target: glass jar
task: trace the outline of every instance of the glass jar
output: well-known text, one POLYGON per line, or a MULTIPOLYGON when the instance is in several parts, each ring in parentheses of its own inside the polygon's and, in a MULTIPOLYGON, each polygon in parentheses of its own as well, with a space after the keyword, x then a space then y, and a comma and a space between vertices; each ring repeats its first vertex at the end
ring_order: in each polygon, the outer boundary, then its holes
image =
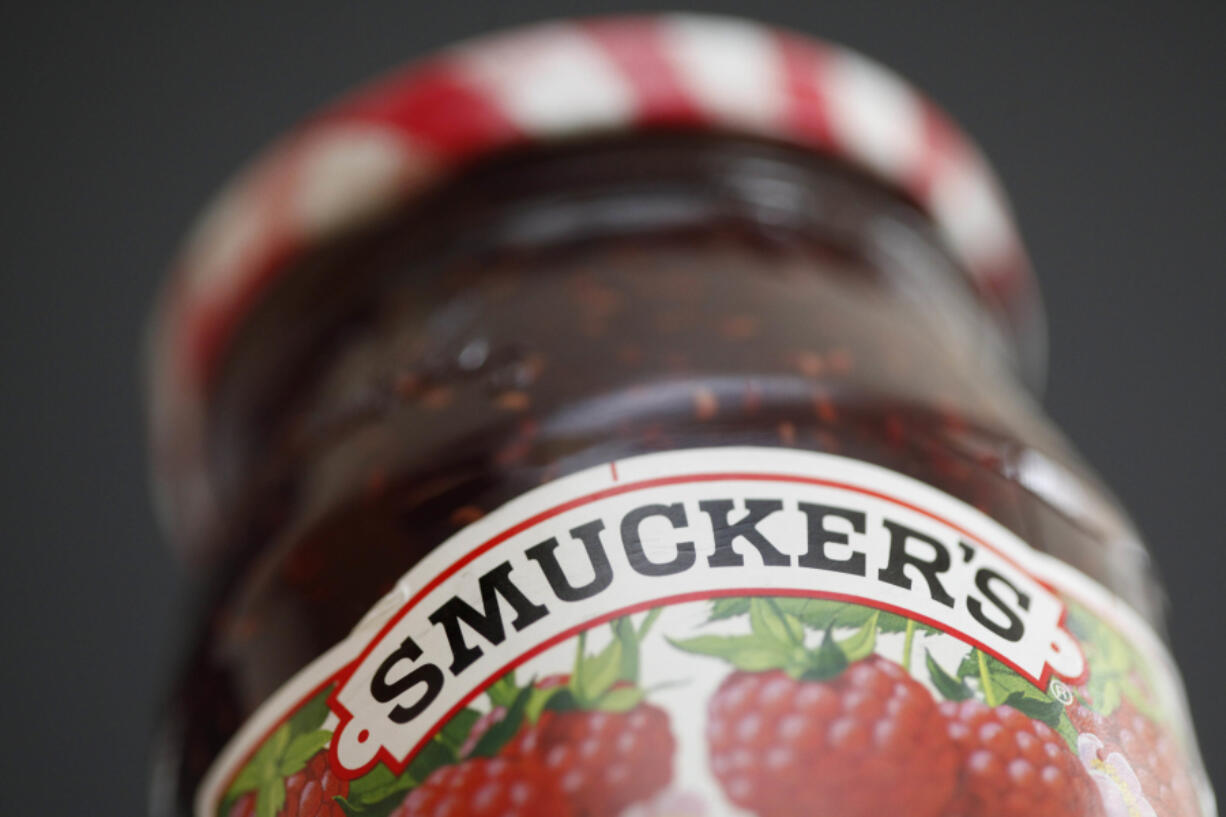
POLYGON ((1159 640, 1161 599, 1149 559, 1123 513, 1036 406, 1044 347, 1036 291, 989 173, 957 129, 892 76, 846 52, 745 23, 686 16, 544 26, 462 47, 375 85, 310 121, 243 174, 193 237, 159 311, 154 350, 155 447, 165 519, 201 579, 203 614, 159 750, 154 813, 214 815, 559 814, 882 814, 1211 814, 1177 677, 1159 640))

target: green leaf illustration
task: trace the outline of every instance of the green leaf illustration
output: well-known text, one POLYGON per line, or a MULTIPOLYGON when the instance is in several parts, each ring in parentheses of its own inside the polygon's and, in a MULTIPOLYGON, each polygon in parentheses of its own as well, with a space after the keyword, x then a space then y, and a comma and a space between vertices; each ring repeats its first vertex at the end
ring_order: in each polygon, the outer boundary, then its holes
POLYGON ((898 614, 884 611, 878 611, 878 626, 879 632, 887 633, 902 632, 906 629, 908 619, 898 614))
POLYGON ((535 723, 546 708, 553 709, 578 708, 572 692, 566 687, 556 687, 544 688, 532 687, 529 692, 529 696, 524 713, 525 720, 530 723, 535 723), (566 704, 561 699, 568 699, 570 703, 566 704))
POLYGON ((824 599, 785 597, 774 600, 782 611, 793 616, 809 629, 824 630, 832 626, 859 627, 870 613, 864 607, 824 599))
POLYGON ((957 669, 956 674, 959 679, 976 676, 979 673, 977 655, 979 650, 972 648, 971 652, 962 659, 957 669))
POLYGON ((1024 697, 1039 700, 1049 700, 1049 696, 1041 689, 996 658, 983 654, 998 703, 1003 702, 1016 693, 1024 697))
POLYGON ((486 693, 491 702, 495 706, 507 707, 511 706, 520 691, 514 671, 510 671, 504 675, 487 688, 486 693))
POLYGON ((1064 712, 1064 708, 1059 702, 1049 698, 1045 699, 1029 696, 1019 692, 1013 692, 1005 699, 1003 703, 1021 712, 1031 718, 1039 720, 1054 728, 1059 724, 1060 715, 1064 712))
POLYGON ((505 716, 494 724, 480 737, 468 757, 494 757, 497 753, 515 734, 523 722, 526 709, 535 685, 530 683, 519 691, 507 711, 505 716))
MULTIPOLYGON (((724 636, 705 635, 684 639, 670 639, 670 643, 684 651, 719 658, 744 671, 759 672, 775 669, 782 670, 795 678, 818 680, 834 677, 852 663, 866 658, 874 652, 883 617, 890 616, 872 608, 826 600, 788 597, 718 599, 712 610, 712 620, 744 614, 749 615, 752 634, 724 636), (824 622, 822 641, 815 649, 805 644, 806 628, 824 622), (841 629, 854 628, 854 632, 840 640, 833 635, 836 626, 841 629)), ((905 619, 895 617, 887 620, 893 625, 902 622, 905 628, 905 619)))
POLYGON ((275 769, 277 760, 282 756, 290 741, 291 733, 290 723, 286 722, 279 727, 255 755, 253 761, 266 768, 275 769))
POLYGON ((435 737, 457 752, 467 739, 477 721, 481 717, 481 713, 471 708, 465 708, 448 720, 439 731, 435 737))
POLYGON ((1007 705, 1034 719, 1042 721, 1061 735, 1072 751, 1076 752, 1077 732, 1070 720, 1066 708, 1047 693, 997 659, 977 649, 972 649, 959 665, 957 675, 960 683, 965 686, 967 677, 976 679, 981 697, 991 706, 1007 705))
POLYGON ((363 814, 362 810, 351 803, 349 799, 345 797, 338 796, 333 799, 338 805, 343 813, 347 817, 358 817, 363 814))
POLYGON ((369 796, 373 793, 382 794, 384 790, 396 783, 398 779, 385 765, 379 763, 369 772, 350 783, 348 797, 359 802, 368 803, 383 799, 384 794, 380 796, 369 796))
POLYGON ((277 768, 277 773, 282 777, 286 777, 295 773, 304 767, 310 759, 316 755, 331 740, 332 732, 327 730, 316 730, 299 735, 289 742, 281 758, 277 768))
POLYGON ((285 803, 286 797, 285 782, 278 778, 266 782, 260 787, 256 803, 256 817, 275 817, 285 803))
POLYGON ((1149 664, 1138 653, 1135 647, 1091 612, 1077 604, 1069 602, 1068 629, 1079 639, 1089 665, 1089 676, 1086 686, 1087 698, 1086 703, 1093 711, 1109 717, 1125 699, 1145 715, 1158 722, 1163 720, 1160 710, 1153 705, 1154 696, 1146 691, 1153 686, 1149 664))
MULTIPOLYGON (((399 776, 395 775, 384 764, 380 764, 365 775, 351 783, 347 798, 336 798, 346 814, 367 817, 383 817, 403 800, 404 792, 423 782, 411 772, 413 764, 399 776)), ((454 756, 448 753, 438 754, 436 750, 431 751, 428 744, 422 749, 428 756, 426 766, 436 767, 444 762, 454 762, 454 756)), ((427 775, 433 768, 420 767, 415 771, 427 775)), ((419 754, 414 760, 414 765, 423 754, 419 754)))
POLYGON ((455 752, 439 740, 435 739, 426 743, 409 764, 405 772, 406 776, 412 781, 412 785, 417 785, 425 781, 430 774, 441 766, 452 764, 459 760, 455 752))
POLYGON ((258 788, 265 778, 265 768, 257 765, 253 762, 249 762, 240 771, 225 794, 228 799, 258 788))
POLYGON ((846 603, 820 599, 787 597, 779 599, 778 603, 783 610, 794 616, 805 626, 812 629, 824 630, 837 624, 841 626, 857 626, 862 622, 858 621, 860 608, 850 609, 846 603))
POLYGON ((657 607, 650 610, 641 623, 636 634, 640 644, 647 635, 652 627, 663 612, 664 607, 657 607))
POLYGON ((607 712, 626 712, 639 705, 645 698, 644 691, 638 687, 630 686, 622 686, 611 689, 601 696, 594 704, 595 709, 607 712))
POLYGON ((410 787, 410 784, 394 790, 389 790, 387 795, 379 799, 364 804, 358 801, 351 792, 348 798, 338 797, 333 798, 347 817, 386 817, 394 811, 403 801, 405 793, 410 787))
POLYGON ((328 686, 317 694, 297 711, 289 720, 291 734, 298 735, 314 731, 322 727, 329 713, 327 701, 335 686, 328 686))
MULTIPOLYGON (((640 642, 645 632, 655 620, 650 613, 647 618, 643 632, 637 631, 629 617, 622 617, 611 622, 611 627, 614 634, 614 640, 620 644, 619 655, 619 663, 616 680, 634 684, 638 682, 639 668, 639 648, 640 642)), ((651 612, 658 617, 658 608, 651 612)))
POLYGON ((547 710, 557 712, 571 711, 583 709, 584 707, 570 687, 563 686, 542 690, 538 690, 530 696, 528 706, 525 710, 525 719, 529 722, 535 722, 539 717, 540 713, 547 710), (536 712, 535 718, 528 714, 530 712, 536 712))
POLYGON ((397 776, 381 763, 365 775, 351 783, 347 797, 334 798, 348 817, 385 817, 403 801, 405 792, 420 784, 433 772, 442 766, 456 763, 458 758, 454 750, 436 737, 424 745, 403 773, 397 776))
MULTIPOLYGON (((809 629, 824 630, 828 627, 861 627, 873 615, 878 615, 877 626, 879 632, 901 632, 906 628, 907 618, 899 614, 881 611, 866 605, 816 598, 780 597, 770 599, 783 612, 794 617, 809 629)), ((714 621, 726 619, 750 613, 752 600, 748 597, 731 597, 718 599, 713 602, 709 620, 714 621)), ((925 633, 936 633, 941 631, 926 624, 916 622, 916 628, 925 633)))
POLYGON ((594 701, 607 691, 618 681, 622 668, 623 642, 618 638, 614 638, 604 649, 592 656, 582 655, 582 645, 585 641, 580 637, 580 656, 576 663, 575 671, 572 680, 572 685, 581 703, 589 703, 594 701))
POLYGON ((878 630, 878 612, 874 610, 872 615, 868 617, 855 633, 839 642, 839 646, 849 664, 865 658, 874 652, 878 630))
POLYGON ((849 664, 847 657, 833 637, 830 629, 827 629, 826 634, 808 666, 801 673, 789 673, 796 677, 807 680, 823 680, 834 677, 841 673, 849 664))
POLYGON ((951 676, 937 663, 929 651, 925 649, 926 661, 926 666, 933 684, 945 699, 955 701, 960 701, 972 698, 974 694, 963 679, 951 676))
POLYGON ((756 637, 764 641, 772 641, 785 649, 803 644, 804 632, 800 624, 770 600, 762 598, 753 598, 750 602, 749 612, 751 629, 756 637))
POLYGON ((264 743, 241 770, 226 793, 226 797, 230 798, 246 792, 260 789, 269 781, 277 777, 278 762, 288 744, 290 737, 290 725, 288 722, 281 725, 264 743))
POLYGON ((750 597, 738 596, 715 599, 712 603, 712 610, 709 616, 709 620, 716 621, 743 615, 749 612, 750 597))
POLYGON ((1067 710, 1062 709, 1060 717, 1055 728, 1068 745, 1071 751, 1075 753, 1078 751, 1078 731, 1069 718, 1067 710))
POLYGON ((319 728, 328 716, 327 699, 333 687, 327 687, 319 692, 273 732, 238 773, 223 797, 223 803, 232 804, 237 797, 248 792, 257 792, 257 810, 261 803, 273 802, 284 797, 283 779, 301 770, 313 756, 326 746, 331 737, 331 732, 319 728), (275 793, 274 782, 281 786, 280 794, 275 793))
POLYGON ((723 659, 739 669, 752 672, 764 671, 783 667, 788 663, 789 655, 788 650, 781 645, 771 642, 765 643, 755 635, 731 636, 704 635, 687 639, 677 640, 670 639, 670 643, 684 651, 723 659))

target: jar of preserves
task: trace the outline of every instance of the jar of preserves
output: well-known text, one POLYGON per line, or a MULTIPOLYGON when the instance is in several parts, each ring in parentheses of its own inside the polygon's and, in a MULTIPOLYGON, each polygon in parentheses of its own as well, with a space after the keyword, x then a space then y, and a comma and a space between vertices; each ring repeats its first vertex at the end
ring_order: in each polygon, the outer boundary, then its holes
POLYGON ((1175 669, 1161 639, 1161 598, 1148 557, 1124 514, 1035 405, 1045 350, 1037 290, 999 189, 977 149, 942 113, 888 71, 838 47, 741 21, 680 15, 549 24, 458 46, 383 79, 317 114, 274 146, 224 191, 188 242, 155 316, 152 357, 153 435, 160 505, 169 533, 200 578, 202 614, 159 746, 153 812, 204 817, 456 817, 674 815, 993 817, 1210 817, 1214 812, 1175 669))

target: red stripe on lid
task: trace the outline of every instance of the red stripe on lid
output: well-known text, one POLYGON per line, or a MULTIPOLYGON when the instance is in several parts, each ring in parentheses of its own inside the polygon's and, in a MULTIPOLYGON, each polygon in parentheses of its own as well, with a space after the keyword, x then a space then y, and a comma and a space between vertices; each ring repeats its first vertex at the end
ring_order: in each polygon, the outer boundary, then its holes
POLYGON ((658 19, 645 18, 587 22, 584 27, 587 32, 616 66, 637 95, 639 123, 650 126, 695 125, 703 123, 704 114, 680 83, 665 48, 658 19))

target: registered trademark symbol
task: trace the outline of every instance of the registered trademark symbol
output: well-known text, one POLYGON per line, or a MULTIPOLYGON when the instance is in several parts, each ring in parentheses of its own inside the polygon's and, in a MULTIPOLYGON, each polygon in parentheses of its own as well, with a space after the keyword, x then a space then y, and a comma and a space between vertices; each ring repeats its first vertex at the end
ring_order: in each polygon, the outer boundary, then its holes
POLYGON ((1073 703, 1074 699, 1074 695, 1067 685, 1058 679, 1053 678, 1049 685, 1049 692, 1052 696, 1063 705, 1067 706, 1073 703))

